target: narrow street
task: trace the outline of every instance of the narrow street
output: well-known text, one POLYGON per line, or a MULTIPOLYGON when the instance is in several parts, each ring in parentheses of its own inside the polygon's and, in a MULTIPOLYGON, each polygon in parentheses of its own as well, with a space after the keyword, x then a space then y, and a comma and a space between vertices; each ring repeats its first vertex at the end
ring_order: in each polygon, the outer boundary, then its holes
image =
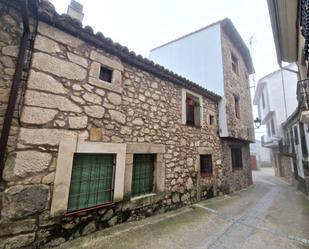
POLYGON ((242 248, 284 249, 309 248, 309 201, 293 187, 288 185, 282 180, 275 177, 271 169, 265 169, 254 173, 254 185, 248 189, 235 194, 198 203, 189 208, 185 208, 136 222, 119 225, 112 228, 98 232, 89 236, 83 237, 61 245, 60 248, 90 248, 95 249, 104 248, 117 249, 124 248, 128 249, 139 248, 151 249, 158 248, 207 248, 211 249, 220 248, 242 248))

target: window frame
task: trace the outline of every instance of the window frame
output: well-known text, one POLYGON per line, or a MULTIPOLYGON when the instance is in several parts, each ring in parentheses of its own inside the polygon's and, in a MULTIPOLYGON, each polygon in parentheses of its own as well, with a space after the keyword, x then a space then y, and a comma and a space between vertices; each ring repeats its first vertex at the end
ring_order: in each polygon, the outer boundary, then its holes
MULTIPOLYGON (((114 143, 91 142, 80 140, 76 137, 65 137, 60 140, 54 183, 53 192, 51 198, 50 216, 69 215, 75 214, 77 212, 67 213, 71 177, 73 164, 74 153, 86 153, 109 154, 116 154, 116 165, 115 169, 113 203, 107 205, 112 205, 117 202, 122 201, 124 196, 125 169, 126 157, 126 144, 114 143)), ((105 204, 89 209, 86 210, 99 208, 106 205, 105 204)), ((82 212, 87 210, 76 211, 78 212, 82 212)))
POLYGON ((200 154, 199 157, 200 155, 199 162, 200 166, 199 168, 201 177, 206 177, 213 176, 213 163, 212 154, 200 154), (210 160, 210 167, 208 168, 211 168, 207 170, 207 165, 203 171, 202 162, 204 161, 208 161, 206 160, 210 160), (210 157, 208 158, 204 158, 203 160, 203 157, 210 157))
POLYGON ((240 119, 240 99, 239 95, 234 94, 233 97, 234 95, 234 110, 236 118, 240 119))
POLYGON ((298 127, 296 124, 293 128, 294 135, 294 139, 295 145, 299 145, 298 127))
MULTIPOLYGON (((68 201, 68 205, 66 214, 69 215, 74 213, 78 213, 82 211, 95 209, 103 206, 107 206, 113 204, 115 181, 116 158, 116 154, 106 153, 74 153, 73 163, 72 168, 72 172, 71 176, 69 194, 68 201), (111 200, 101 203, 98 203, 94 205, 85 207, 78 208, 70 210, 70 201, 72 185, 73 175, 74 166, 74 161, 76 160, 76 156, 91 156, 94 155, 112 155, 113 157, 111 177, 111 182, 110 195, 111 197, 110 198, 111 200)), ((90 193, 87 193, 87 195, 90 195, 90 193)))
POLYGON ((203 109, 203 98, 202 96, 184 88, 182 90, 182 124, 187 125, 191 126, 189 127, 201 128, 204 126, 203 109), (198 101, 199 105, 194 108, 194 114, 195 120, 194 125, 187 124, 187 96, 188 96, 198 101))
POLYGON ((239 65, 239 60, 237 56, 231 51, 231 61, 232 71, 237 75, 239 75, 239 67, 238 63, 239 65))
POLYGON ((92 51, 90 55, 90 59, 92 60, 90 67, 88 78, 88 82, 89 84, 94 86, 121 94, 123 90, 122 86, 122 73, 124 72, 124 68, 121 62, 116 57, 114 58, 110 58, 106 56, 102 53, 96 51, 92 51), (105 81, 100 79, 100 75, 101 69, 102 67, 108 69, 112 71, 112 77, 111 82, 105 81))
POLYGON ((240 170, 244 169, 243 168, 243 164, 242 147, 240 146, 230 146, 231 160, 231 166, 233 171, 240 170), (234 155, 235 157, 235 151, 237 153, 239 153, 239 155, 236 155, 237 156, 241 155, 240 156, 240 158, 241 159, 235 160, 234 155), (235 161, 241 162, 240 163, 240 165, 234 165, 235 161))
POLYGON ((152 153, 134 153, 133 156, 133 164, 131 190, 131 197, 133 198, 142 196, 155 193, 156 192, 155 187, 155 180, 156 162, 156 154, 152 153), (149 192, 139 193, 135 193, 134 190, 134 177, 136 176, 135 174, 136 164, 137 157, 141 156, 144 155, 151 155, 152 170, 151 177, 152 179, 148 182, 151 182, 151 190, 147 191, 149 192))
POLYGON ((124 188, 124 193, 130 200, 134 202, 139 199, 148 198, 150 202, 152 201, 151 196, 159 195, 165 191, 165 160, 164 162, 165 145, 161 144, 141 143, 128 143, 127 146, 125 179, 124 188), (133 197, 131 192, 132 192, 133 165, 133 164, 134 154, 155 154, 154 175, 154 182, 153 193, 133 197))

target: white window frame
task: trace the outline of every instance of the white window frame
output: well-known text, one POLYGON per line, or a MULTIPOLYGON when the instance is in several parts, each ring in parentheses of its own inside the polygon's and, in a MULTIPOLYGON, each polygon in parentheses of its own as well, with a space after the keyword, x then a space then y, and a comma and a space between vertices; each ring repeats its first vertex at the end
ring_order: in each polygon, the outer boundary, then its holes
POLYGON ((74 153, 86 153, 109 154, 116 154, 116 165, 115 172, 113 202, 118 202, 123 200, 124 192, 125 169, 126 155, 126 144, 107 143, 97 142, 78 141, 77 138, 65 138, 60 141, 57 163, 55 178, 54 183, 54 187, 52 197, 51 211, 50 212, 51 216, 62 215, 67 212, 69 196, 70 185, 73 163, 74 153))
POLYGON ((182 88, 182 124, 186 125, 186 120, 187 122, 186 116, 187 118, 186 107, 186 100, 187 94, 191 95, 197 98, 198 98, 200 105, 200 121, 201 127, 204 127, 203 106, 203 98, 202 96, 184 88, 182 88))
POLYGON ((90 68, 88 80, 88 83, 97 87, 109 90, 118 93, 122 93, 123 88, 121 87, 122 81, 122 73, 124 70, 124 68, 121 62, 115 59, 112 59, 104 55, 103 54, 93 50, 90 55, 90 58, 92 61, 90 68), (111 82, 107 82, 100 79, 100 73, 101 67, 105 67, 111 70, 112 70, 112 80, 111 82))

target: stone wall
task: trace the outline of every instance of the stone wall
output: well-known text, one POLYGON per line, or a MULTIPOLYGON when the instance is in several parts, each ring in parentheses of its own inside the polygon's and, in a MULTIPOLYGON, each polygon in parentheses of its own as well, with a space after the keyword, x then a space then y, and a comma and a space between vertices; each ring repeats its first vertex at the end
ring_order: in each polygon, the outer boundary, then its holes
POLYGON ((249 143, 238 141, 233 141, 221 140, 222 150, 222 162, 223 168, 217 173, 219 178, 221 182, 221 187, 228 187, 228 192, 242 189, 247 187, 253 184, 252 175, 250 156, 250 152, 249 143), (231 154, 231 147, 236 145, 241 147, 243 168, 241 169, 232 169, 231 154))
MULTIPOLYGON (((218 129, 217 120, 211 126, 208 122, 210 114, 217 117, 217 103, 203 96, 204 123, 201 128, 192 127, 182 124, 182 88, 176 85, 123 62, 116 57, 40 21, 35 42, 31 66, 20 120, 21 126, 17 139, 17 148, 9 153, 4 172, 6 187, 2 199, 0 228, 1 246, 5 248, 15 248, 30 245, 40 247, 46 243, 54 246, 64 241, 122 222, 141 218, 192 203, 201 198, 212 197, 215 188, 221 189, 221 182, 217 183, 215 177, 201 177, 199 173, 199 148, 203 147, 212 153, 215 172, 222 170, 220 140, 217 133, 218 129), (166 145, 163 157, 165 168, 165 191, 153 196, 134 201, 127 199, 117 203, 113 206, 69 216, 50 216, 50 208, 53 195, 55 174, 57 167, 59 144, 62 139, 72 137, 93 142, 115 143, 119 144, 136 143, 159 144, 166 145), (96 66, 101 61, 114 67, 116 74, 113 84, 101 84, 95 77, 96 66)), ((128 161, 126 167, 131 166, 128 161)))
POLYGON ((252 109, 248 73, 243 57, 235 45, 222 29, 221 36, 223 63, 224 67, 223 68, 225 87, 226 110, 228 133, 228 139, 222 138, 221 145, 222 143, 223 167, 221 174, 223 183, 232 190, 238 190, 252 184, 252 177, 250 157, 249 146, 249 142, 254 142, 254 134, 252 109), (236 144, 242 148, 243 169, 232 170, 231 161, 231 151, 230 146, 232 146, 236 144), (231 54, 233 54, 238 60, 238 71, 236 74, 232 68, 232 63, 231 54), (234 97, 239 98, 239 104, 240 118, 236 117, 235 108, 235 102, 234 97))
POLYGON ((224 67, 223 68, 225 86, 224 90, 226 101, 227 127, 228 126, 229 137, 231 137, 252 142, 254 142, 254 137, 253 120, 249 81, 248 73, 246 67, 244 60, 239 51, 231 41, 229 37, 225 33, 222 29, 221 36, 222 49, 223 63, 224 67), (238 73, 235 73, 232 68, 231 52, 233 53, 238 60, 238 73), (240 118, 237 118, 235 114, 235 109, 234 96, 239 97, 240 113, 240 118))
MULTIPOLYGON (((21 25, 21 15, 19 11, 8 7, 2 3, 0 3, 0 134, 1 134, 5 112, 6 112, 8 100, 15 70, 19 47, 19 43, 21 38, 22 30, 21 25)), ((18 128, 17 115, 18 117, 18 103, 17 103, 13 121, 9 138, 8 143, 8 151, 13 149, 18 128)))

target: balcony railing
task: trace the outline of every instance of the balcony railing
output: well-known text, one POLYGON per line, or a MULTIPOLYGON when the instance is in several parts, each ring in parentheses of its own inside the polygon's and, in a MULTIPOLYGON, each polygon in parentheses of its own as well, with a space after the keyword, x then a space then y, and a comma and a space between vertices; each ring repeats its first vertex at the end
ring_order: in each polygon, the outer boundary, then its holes
POLYGON ((309 79, 304 79, 306 80, 302 80, 298 81, 297 86, 297 96, 298 102, 299 102, 302 109, 303 110, 309 110, 309 79))

